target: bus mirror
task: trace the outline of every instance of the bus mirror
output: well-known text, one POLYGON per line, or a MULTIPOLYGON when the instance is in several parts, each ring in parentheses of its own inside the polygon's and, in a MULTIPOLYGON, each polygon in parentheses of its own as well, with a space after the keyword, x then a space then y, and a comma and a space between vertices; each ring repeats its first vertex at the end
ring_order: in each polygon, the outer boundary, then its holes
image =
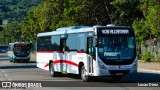
POLYGON ((99 42, 98 38, 95 38, 95 47, 98 47, 99 46, 99 42))

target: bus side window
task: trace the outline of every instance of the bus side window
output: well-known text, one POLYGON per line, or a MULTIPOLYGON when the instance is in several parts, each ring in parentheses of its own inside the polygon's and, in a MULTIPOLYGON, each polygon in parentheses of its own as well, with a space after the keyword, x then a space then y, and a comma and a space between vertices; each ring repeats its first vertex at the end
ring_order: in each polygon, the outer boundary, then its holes
POLYGON ((76 48, 76 38, 75 40, 76 34, 69 34, 67 39, 66 40, 66 48, 67 46, 66 50, 74 51, 78 50, 76 48))
POLYGON ((80 34, 76 34, 76 47, 77 51, 87 52, 86 51, 86 40, 87 42, 86 37, 86 33, 78 33, 80 34))

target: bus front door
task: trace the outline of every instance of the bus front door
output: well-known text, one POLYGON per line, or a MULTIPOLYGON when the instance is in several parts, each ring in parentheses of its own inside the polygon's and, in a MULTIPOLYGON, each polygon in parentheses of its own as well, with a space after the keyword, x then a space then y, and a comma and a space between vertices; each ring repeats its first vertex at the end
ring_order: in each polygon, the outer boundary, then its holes
POLYGON ((62 53, 61 67, 61 70, 63 74, 66 74, 67 70, 66 56, 67 52, 66 54, 66 47, 65 49, 66 43, 66 39, 61 39, 60 42, 60 50, 62 53))
POLYGON ((87 40, 87 47, 88 61, 88 66, 90 75, 92 72, 93 74, 94 69, 93 71, 93 60, 94 52, 93 41, 93 37, 88 37, 87 40))

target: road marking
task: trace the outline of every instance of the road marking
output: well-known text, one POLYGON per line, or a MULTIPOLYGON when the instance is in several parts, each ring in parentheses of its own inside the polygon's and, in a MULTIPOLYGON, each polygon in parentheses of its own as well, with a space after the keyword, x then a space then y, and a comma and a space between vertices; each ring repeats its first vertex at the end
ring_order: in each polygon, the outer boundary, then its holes
POLYGON ((5 74, 4 73, 5 77, 9 77, 7 76, 9 75, 5 74))
POLYGON ((160 70, 155 70, 147 69, 139 68, 138 70, 150 72, 160 73, 160 70))
POLYGON ((0 67, 0 69, 2 73, 3 76, 4 74, 4 76, 7 80, 12 81, 10 80, 12 79, 8 78, 8 74, 6 74, 6 72, 2 69, 0 67))

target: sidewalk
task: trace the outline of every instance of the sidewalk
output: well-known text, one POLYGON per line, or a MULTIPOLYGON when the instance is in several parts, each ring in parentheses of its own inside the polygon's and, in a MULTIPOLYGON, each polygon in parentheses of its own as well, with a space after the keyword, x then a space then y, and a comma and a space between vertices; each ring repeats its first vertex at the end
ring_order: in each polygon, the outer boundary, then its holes
POLYGON ((30 60, 32 61, 36 61, 36 53, 35 52, 31 52, 30 60))
POLYGON ((148 62, 144 62, 146 61, 139 60, 138 65, 138 70, 151 72, 155 72, 160 73, 160 63, 148 62))

